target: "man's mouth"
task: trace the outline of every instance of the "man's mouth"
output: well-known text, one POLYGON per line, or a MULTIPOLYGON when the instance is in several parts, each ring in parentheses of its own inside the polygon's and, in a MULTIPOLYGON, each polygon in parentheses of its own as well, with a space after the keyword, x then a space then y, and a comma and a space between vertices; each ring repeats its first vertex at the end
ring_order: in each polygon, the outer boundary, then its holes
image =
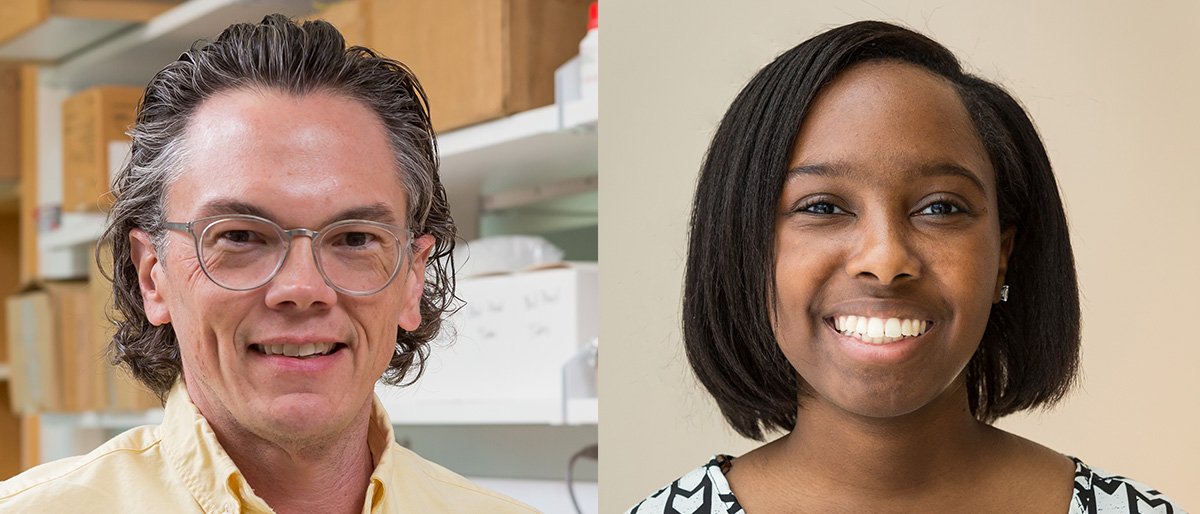
POLYGON ((302 359, 312 358, 332 354, 346 345, 339 343, 309 343, 304 345, 286 344, 256 344, 250 345, 250 349, 266 355, 280 355, 302 359))
POLYGON ((865 343, 878 345, 887 344, 921 335, 927 332, 934 323, 926 320, 895 318, 881 318, 864 316, 846 315, 831 318, 835 330, 843 335, 857 339, 865 343))

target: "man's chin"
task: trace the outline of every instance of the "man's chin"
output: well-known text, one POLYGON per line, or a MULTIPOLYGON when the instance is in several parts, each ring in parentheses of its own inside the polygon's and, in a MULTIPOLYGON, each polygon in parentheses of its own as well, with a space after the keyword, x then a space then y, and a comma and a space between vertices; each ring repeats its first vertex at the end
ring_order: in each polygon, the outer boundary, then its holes
POLYGON ((241 422, 264 438, 283 442, 287 440, 298 441, 316 438, 323 439, 333 436, 345 430, 361 412, 361 402, 349 402, 314 392, 291 392, 274 396, 263 409, 246 409, 246 415, 254 417, 241 422))

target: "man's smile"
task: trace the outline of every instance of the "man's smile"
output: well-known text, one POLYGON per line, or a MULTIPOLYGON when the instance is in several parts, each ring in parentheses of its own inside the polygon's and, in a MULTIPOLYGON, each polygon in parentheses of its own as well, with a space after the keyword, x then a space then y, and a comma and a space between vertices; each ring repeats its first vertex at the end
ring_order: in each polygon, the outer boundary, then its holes
POLYGON ((291 344, 254 344, 250 346, 251 349, 260 353, 267 355, 283 355, 288 357, 305 358, 328 355, 345 347, 342 343, 317 342, 319 343, 291 344))

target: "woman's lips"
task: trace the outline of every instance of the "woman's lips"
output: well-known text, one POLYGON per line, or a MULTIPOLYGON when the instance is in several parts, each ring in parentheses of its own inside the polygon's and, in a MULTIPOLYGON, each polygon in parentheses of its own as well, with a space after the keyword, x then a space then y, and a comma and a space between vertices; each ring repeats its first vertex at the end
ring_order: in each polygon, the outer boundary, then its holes
POLYGON ((833 327, 837 332, 867 344, 878 345, 889 344, 921 335, 927 332, 932 325, 933 321, 908 318, 886 318, 852 315, 839 315, 829 319, 833 327))

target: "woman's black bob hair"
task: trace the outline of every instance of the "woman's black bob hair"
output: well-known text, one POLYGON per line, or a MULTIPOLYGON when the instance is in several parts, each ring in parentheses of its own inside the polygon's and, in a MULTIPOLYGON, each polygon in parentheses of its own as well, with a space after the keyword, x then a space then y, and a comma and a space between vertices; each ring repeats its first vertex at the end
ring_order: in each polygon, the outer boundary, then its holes
POLYGON ((976 418, 988 422, 1017 411, 1055 403, 1071 388, 1077 370, 1080 339, 1080 310, 1076 275, 1064 209, 1046 151, 1032 122, 1018 102, 997 85, 964 72, 955 56, 946 48, 915 31, 882 22, 864 21, 828 30, 787 51, 757 73, 736 98, 721 121, 702 166, 694 200, 684 287, 683 328, 687 356, 698 378, 716 400, 727 422, 743 436, 763 441, 767 432, 794 429, 801 398, 812 393, 778 347, 770 317, 774 295, 774 235, 776 208, 802 119, 820 91, 839 73, 858 62, 885 60, 912 63, 946 79, 958 90, 996 173, 1000 225, 1018 227, 1005 279, 1011 290, 1008 302, 994 305, 982 341, 966 368, 969 407, 976 418))

